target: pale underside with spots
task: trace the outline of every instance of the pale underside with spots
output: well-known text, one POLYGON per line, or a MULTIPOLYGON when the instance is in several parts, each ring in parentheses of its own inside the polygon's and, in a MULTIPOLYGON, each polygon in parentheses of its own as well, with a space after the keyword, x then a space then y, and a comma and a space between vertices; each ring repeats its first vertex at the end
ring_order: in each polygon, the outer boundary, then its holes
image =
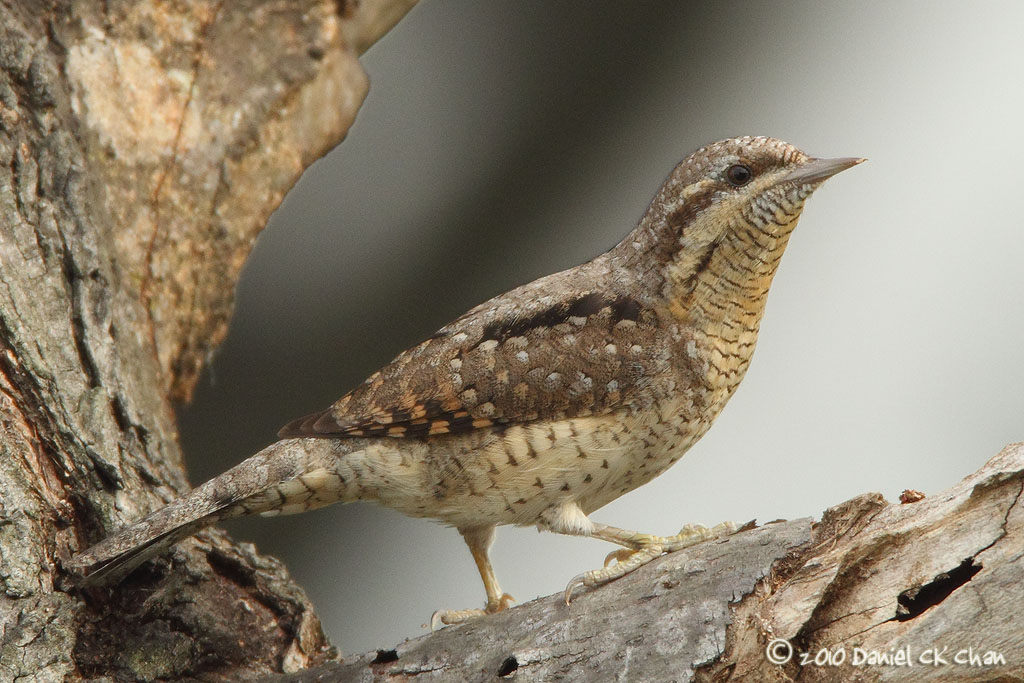
MULTIPOLYGON (((560 530, 559 515, 570 515, 572 524, 587 528, 576 509, 586 515, 655 477, 672 464, 710 427, 711 421, 680 418, 694 409, 691 400, 658 402, 657 407, 630 415, 609 414, 514 426, 500 431, 482 429, 438 445, 422 441, 399 445, 381 440, 330 441, 321 447, 332 451, 323 468, 310 471, 244 503, 254 512, 270 507, 264 514, 290 514, 337 501, 373 500, 410 516, 432 518, 462 529, 493 525, 540 525, 560 530)), ((307 439, 301 447, 310 448, 307 439)))

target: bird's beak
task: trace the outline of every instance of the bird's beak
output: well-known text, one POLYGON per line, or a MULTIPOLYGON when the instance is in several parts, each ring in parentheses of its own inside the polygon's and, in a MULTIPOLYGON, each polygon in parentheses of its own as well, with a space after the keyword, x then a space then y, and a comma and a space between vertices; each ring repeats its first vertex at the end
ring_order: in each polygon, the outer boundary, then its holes
POLYGON ((811 158, 795 169, 780 179, 780 183, 809 184, 820 183, 838 173, 866 161, 866 158, 833 158, 829 159, 811 158))

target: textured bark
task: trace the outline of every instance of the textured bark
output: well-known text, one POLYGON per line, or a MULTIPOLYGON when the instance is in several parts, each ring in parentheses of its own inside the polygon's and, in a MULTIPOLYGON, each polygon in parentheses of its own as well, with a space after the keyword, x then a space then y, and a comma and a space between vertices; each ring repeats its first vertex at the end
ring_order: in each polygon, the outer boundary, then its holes
POLYGON ((213 531, 185 544, 134 584, 89 594, 73 591, 63 579, 60 560, 187 490, 170 400, 188 396, 204 360, 224 335, 237 275, 257 233, 302 170, 342 139, 366 93, 367 80, 356 56, 404 14, 413 0, 373 0, 356 3, 310 0, 44 2, 7 0, 0 4, 0 625, 0 680, 74 680, 80 677, 151 680, 203 675, 208 680, 236 680, 250 674, 290 671, 324 660, 331 652, 305 596, 279 564, 213 531))
POLYGON ((1024 600, 1024 512, 1018 504, 1024 485, 1024 443, 1011 446, 950 490, 909 504, 889 504, 878 494, 865 494, 826 511, 822 519, 774 523, 668 555, 609 585, 583 594, 566 607, 560 595, 540 599, 490 617, 402 643, 390 651, 379 651, 270 680, 280 683, 362 681, 486 681, 498 679, 578 681, 612 680, 631 681, 973 681, 1020 680, 1024 675, 1024 625, 1018 616, 1024 600), (793 659, 784 664, 770 662, 765 652, 774 639, 785 639, 794 649, 793 659), (857 647, 864 658, 871 653, 893 656, 893 662, 853 664, 857 647), (839 665, 826 665, 822 651, 835 663, 841 651, 847 656, 839 665), (968 647, 977 660, 957 663, 957 656, 968 657, 968 647), (800 653, 809 653, 810 663, 800 666, 800 653), (907 652, 910 664, 899 665, 901 652, 907 652), (932 651, 947 663, 933 664, 932 651), (987 665, 998 654, 1006 661, 987 665))

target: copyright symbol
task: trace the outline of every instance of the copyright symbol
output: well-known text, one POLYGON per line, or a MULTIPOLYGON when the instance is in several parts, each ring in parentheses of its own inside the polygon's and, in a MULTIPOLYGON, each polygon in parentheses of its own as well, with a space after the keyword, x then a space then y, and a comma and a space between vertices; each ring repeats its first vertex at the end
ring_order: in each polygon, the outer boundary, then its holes
POLYGON ((781 665, 788 663, 791 659, 793 655, 793 649, 790 643, 784 639, 778 638, 770 641, 767 646, 765 651, 765 655, 768 661, 774 664, 781 665))

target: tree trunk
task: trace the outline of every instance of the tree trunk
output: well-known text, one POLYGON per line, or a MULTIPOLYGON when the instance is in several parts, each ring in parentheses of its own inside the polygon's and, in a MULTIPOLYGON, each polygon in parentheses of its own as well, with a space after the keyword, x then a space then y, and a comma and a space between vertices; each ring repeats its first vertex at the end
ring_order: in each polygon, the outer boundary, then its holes
POLYGON ((402 643, 395 650, 374 652, 272 680, 282 683, 364 681, 491 681, 502 678, 536 681, 856 681, 1006 681, 1024 678, 1024 623, 1019 616, 1024 599, 1024 512, 1018 504, 1024 485, 1024 445, 1011 446, 947 492, 905 504, 889 504, 878 494, 865 494, 828 510, 819 523, 808 519, 773 523, 668 555, 612 583, 580 595, 567 607, 561 595, 539 599, 484 619, 402 643))
POLYGON ((161 580, 90 593, 76 592, 65 583, 60 564, 67 556, 188 490, 170 403, 189 396, 204 361, 225 333, 236 277, 257 233, 304 168, 342 139, 365 95, 368 81, 356 57, 400 18, 415 0, 306 0, 74 1, 8 0, 0 6, 0 586, 0 680, 153 679, 202 676, 207 680, 236 680, 260 673, 291 671, 327 660, 331 651, 305 596, 280 564, 215 532, 204 533, 150 568, 161 580))

